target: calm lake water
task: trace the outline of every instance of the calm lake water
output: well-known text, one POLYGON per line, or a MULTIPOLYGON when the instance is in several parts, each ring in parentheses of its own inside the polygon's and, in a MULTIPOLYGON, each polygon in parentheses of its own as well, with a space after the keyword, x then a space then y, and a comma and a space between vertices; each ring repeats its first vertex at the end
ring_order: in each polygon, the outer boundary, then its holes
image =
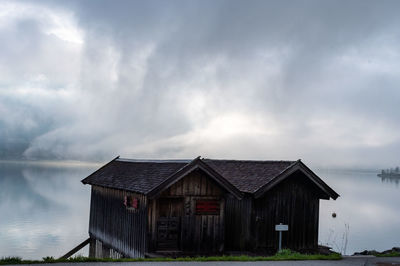
MULTIPOLYGON (((62 165, 0 162, 0 257, 7 256, 18 256, 28 259, 40 259, 46 256, 59 257, 77 245, 88 237, 88 227, 90 196, 90 187, 84 185, 79 181, 99 167, 99 165, 67 164, 62 165)), ((321 201, 320 210, 320 233, 319 240, 321 244, 332 246, 335 250, 348 254, 366 249, 374 249, 381 251, 396 246, 400 246, 400 193, 399 180, 382 180, 376 176, 377 171, 322 170, 314 169, 317 174, 342 196, 335 201, 321 201), (332 218, 333 211, 337 214, 337 218, 332 218)), ((79 254, 87 255, 88 249, 80 250, 79 254)))

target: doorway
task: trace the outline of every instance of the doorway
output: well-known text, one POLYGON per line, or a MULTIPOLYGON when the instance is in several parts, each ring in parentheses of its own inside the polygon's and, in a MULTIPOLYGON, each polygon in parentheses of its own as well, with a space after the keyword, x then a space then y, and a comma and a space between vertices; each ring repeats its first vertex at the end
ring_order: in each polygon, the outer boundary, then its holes
POLYGON ((162 251, 175 251, 181 250, 180 242, 181 238, 181 223, 183 211, 183 198, 160 198, 158 202, 159 210, 159 216, 157 222, 157 250, 162 251))

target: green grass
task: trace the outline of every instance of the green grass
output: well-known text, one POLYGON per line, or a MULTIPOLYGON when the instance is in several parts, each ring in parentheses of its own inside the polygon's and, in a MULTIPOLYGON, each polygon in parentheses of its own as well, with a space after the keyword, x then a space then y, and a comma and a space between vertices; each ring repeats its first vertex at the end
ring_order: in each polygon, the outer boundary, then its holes
POLYGON ((47 263, 70 262, 125 262, 148 261, 161 261, 159 262, 168 261, 240 261, 268 261, 291 260, 338 260, 342 258, 340 254, 334 253, 329 255, 309 254, 303 254, 291 251, 291 250, 286 249, 277 253, 276 255, 267 257, 261 256, 220 256, 198 257, 190 257, 168 258, 142 258, 130 259, 126 258, 118 259, 101 259, 91 258, 80 256, 75 257, 67 259, 55 259, 52 257, 45 257, 41 260, 23 260, 18 257, 5 257, 0 259, 0 265, 11 264, 28 264, 47 263))
POLYGON ((18 257, 4 257, 0 259, 0 264, 18 264, 22 263, 22 258, 18 257))
POLYGON ((377 254, 374 256, 381 257, 400 257, 400 252, 392 251, 392 252, 384 254, 377 254))

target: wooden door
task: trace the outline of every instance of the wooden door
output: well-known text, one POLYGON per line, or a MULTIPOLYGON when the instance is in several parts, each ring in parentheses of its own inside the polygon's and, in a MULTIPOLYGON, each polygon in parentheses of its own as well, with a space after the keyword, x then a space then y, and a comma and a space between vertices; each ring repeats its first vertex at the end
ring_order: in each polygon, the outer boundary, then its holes
POLYGON ((181 228, 181 221, 183 210, 183 198, 160 198, 159 201, 159 217, 157 221, 157 250, 180 250, 181 228))

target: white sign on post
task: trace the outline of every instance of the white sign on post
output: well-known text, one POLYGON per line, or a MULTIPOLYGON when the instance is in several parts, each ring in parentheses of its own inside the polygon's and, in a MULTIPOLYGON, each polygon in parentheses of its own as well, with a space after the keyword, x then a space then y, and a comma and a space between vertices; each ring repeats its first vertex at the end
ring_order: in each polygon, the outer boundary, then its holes
POLYGON ((288 225, 278 224, 280 225, 276 225, 275 228, 276 231, 288 231, 288 225))
POLYGON ((288 225, 285 225, 281 223, 275 226, 275 228, 276 231, 279 231, 279 251, 281 250, 282 238, 282 231, 288 231, 288 225))

